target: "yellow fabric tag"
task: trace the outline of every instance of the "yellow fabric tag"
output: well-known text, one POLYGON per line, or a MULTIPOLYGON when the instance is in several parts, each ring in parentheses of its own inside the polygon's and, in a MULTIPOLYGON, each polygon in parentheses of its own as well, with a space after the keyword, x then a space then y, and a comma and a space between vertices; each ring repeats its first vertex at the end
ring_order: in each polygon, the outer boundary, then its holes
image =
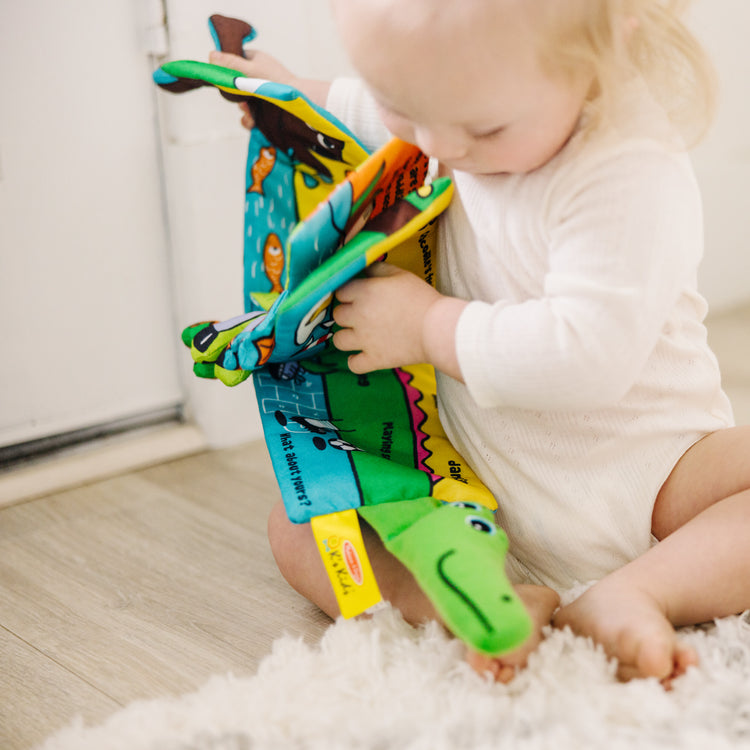
POLYGON ((311 525, 319 550, 338 602, 341 613, 347 619, 359 615, 382 600, 380 592, 366 551, 361 533, 358 514, 354 508, 311 518, 311 525))

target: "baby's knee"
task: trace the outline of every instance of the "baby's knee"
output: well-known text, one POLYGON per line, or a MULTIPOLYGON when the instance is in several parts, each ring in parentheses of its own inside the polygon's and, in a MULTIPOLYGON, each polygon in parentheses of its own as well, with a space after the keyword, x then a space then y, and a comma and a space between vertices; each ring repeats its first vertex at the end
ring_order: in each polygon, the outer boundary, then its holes
POLYGON ((280 571, 286 580, 296 589, 310 598, 307 589, 309 579, 321 578, 328 581, 313 534, 309 523, 294 523, 289 520, 282 502, 278 502, 271 510, 268 520, 268 537, 271 550, 280 571))
POLYGON ((288 519, 283 503, 279 502, 272 509, 268 519, 268 538, 272 553, 281 574, 296 591, 314 603, 328 615, 335 618, 339 613, 338 605, 322 561, 309 523, 294 524, 288 519))
POLYGON ((288 517, 282 501, 273 506, 268 518, 267 531, 270 548, 278 566, 283 575, 288 579, 292 573, 295 547, 299 546, 300 526, 291 522, 288 517))

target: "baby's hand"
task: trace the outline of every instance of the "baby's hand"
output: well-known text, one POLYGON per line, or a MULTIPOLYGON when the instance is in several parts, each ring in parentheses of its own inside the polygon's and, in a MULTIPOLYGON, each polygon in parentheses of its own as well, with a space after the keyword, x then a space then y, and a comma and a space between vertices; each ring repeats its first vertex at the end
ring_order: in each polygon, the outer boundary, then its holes
POLYGON ((443 331, 436 348, 435 339, 428 327, 442 318, 442 311, 456 311, 456 320, 464 303, 444 296, 415 275, 387 263, 376 263, 368 268, 368 278, 354 280, 341 287, 335 295, 340 304, 334 308, 334 320, 341 328, 333 337, 334 345, 341 350, 359 352, 349 356, 349 369, 357 373, 428 362, 453 374, 455 321, 451 324, 447 321, 448 330, 443 331))
POLYGON ((261 51, 248 49, 243 56, 235 55, 230 53, 218 51, 211 51, 209 55, 209 61, 213 64, 233 69, 248 77, 268 80, 296 87, 297 77, 290 71, 277 59, 271 55, 261 51))
MULTIPOLYGON (((330 86, 330 82, 313 79, 307 79, 296 76, 276 58, 264 52, 249 49, 244 52, 245 57, 219 51, 212 51, 209 55, 209 61, 214 64, 229 68, 237 71, 248 77, 258 78, 290 86, 301 92, 320 107, 325 107, 330 86)), ((239 105, 242 112, 241 124, 249 130, 255 125, 247 103, 243 102, 239 105)))
MULTIPOLYGON (((242 73, 247 77, 258 78, 276 82, 299 88, 298 79, 281 63, 274 57, 261 51, 247 50, 244 57, 220 51, 211 51, 209 55, 209 61, 213 64, 232 69, 242 73)), ((242 101, 239 106, 242 112, 241 124, 249 130, 255 125, 247 103, 242 101)))

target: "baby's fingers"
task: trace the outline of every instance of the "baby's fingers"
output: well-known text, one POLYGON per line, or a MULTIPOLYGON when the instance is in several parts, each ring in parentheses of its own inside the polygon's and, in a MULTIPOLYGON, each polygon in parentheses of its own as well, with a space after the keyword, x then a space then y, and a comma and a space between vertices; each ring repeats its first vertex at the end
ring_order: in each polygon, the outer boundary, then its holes
POLYGON ((365 272, 368 277, 386 277, 396 275, 403 273, 403 270, 387 262, 380 261, 372 264, 366 268, 365 272))
POLYGON ((348 328, 342 328, 334 333, 332 340, 335 347, 341 351, 356 351, 360 349, 353 330, 348 328))
POLYGON ((212 50, 209 54, 209 62, 216 65, 232 69, 250 76, 253 73, 254 67, 252 63, 252 55, 249 51, 246 58, 241 56, 217 50, 212 50))
POLYGON ((247 102, 242 102, 238 105, 242 113, 241 122, 242 126, 250 130, 255 126, 255 122, 250 110, 249 106, 247 102))
POLYGON ((350 303, 354 301, 362 290, 363 280, 359 279, 355 279, 348 282, 337 289, 335 293, 335 296, 338 301, 342 303, 350 303))
POLYGON ((363 374, 371 372, 378 368, 363 351, 358 353, 350 355, 348 358, 347 363, 350 371, 355 374, 363 374))

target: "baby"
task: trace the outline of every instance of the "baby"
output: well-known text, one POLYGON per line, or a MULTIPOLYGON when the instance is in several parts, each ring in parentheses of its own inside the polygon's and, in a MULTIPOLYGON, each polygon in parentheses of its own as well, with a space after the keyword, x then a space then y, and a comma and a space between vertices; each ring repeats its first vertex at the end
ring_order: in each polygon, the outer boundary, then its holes
MULTIPOLYGON (((701 131, 710 110, 712 72, 668 0, 410 0, 333 0, 334 17, 359 79, 327 83, 299 79, 269 55, 252 52, 247 60, 217 53, 211 61, 293 85, 341 118, 368 146, 377 147, 392 134, 421 147, 454 181, 457 191, 440 224, 437 289, 384 262, 339 290, 334 341, 356 373, 429 361, 437 369, 440 416, 449 438, 499 501, 498 521, 510 538, 508 569, 537 626, 535 635, 520 651, 497 658, 468 654, 472 666, 507 681, 524 662, 548 623, 591 637, 618 661, 620 677, 649 676, 668 681, 698 661, 693 649, 679 640, 675 628, 743 611, 750 603, 750 428, 735 427, 715 358, 706 344, 705 303, 696 290, 696 272, 702 253, 701 199, 684 146, 688 126, 701 131), (558 592, 588 581, 597 581, 572 603, 559 608, 558 592)), ((279 505, 269 518, 270 543, 282 572, 292 585, 333 617, 339 612, 308 527, 292 525, 279 505)), ((383 594, 413 623, 436 615, 406 570, 365 529, 368 548, 383 594)))

